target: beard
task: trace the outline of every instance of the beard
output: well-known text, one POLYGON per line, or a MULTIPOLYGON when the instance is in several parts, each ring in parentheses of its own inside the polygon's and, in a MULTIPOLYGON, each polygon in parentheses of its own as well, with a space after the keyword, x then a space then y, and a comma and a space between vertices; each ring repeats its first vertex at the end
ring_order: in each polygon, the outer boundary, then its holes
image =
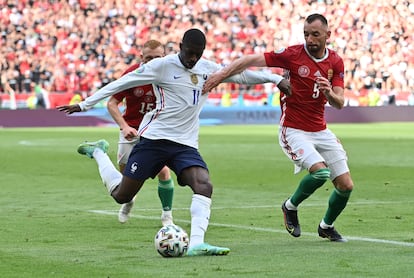
POLYGON ((318 53, 321 49, 319 45, 306 45, 306 47, 309 53, 313 54, 318 53))
POLYGON ((322 50, 322 47, 319 45, 314 44, 310 45, 306 44, 306 49, 310 55, 311 55, 316 58, 322 58, 320 57, 319 56, 322 50))

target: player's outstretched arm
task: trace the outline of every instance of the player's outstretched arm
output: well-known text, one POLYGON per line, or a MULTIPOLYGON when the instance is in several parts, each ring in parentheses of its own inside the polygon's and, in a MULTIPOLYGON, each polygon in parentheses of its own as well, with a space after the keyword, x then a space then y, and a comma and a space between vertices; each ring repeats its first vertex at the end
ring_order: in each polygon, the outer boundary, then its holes
POLYGON ((85 111, 90 109, 96 104, 107 97, 130 88, 147 84, 152 84, 154 79, 153 76, 155 74, 144 76, 144 74, 139 74, 135 71, 132 71, 116 80, 111 82, 100 89, 80 103, 75 105, 65 105, 57 107, 58 110, 66 113, 71 114, 75 112, 85 111))
POLYGON ((226 79, 222 82, 232 82, 240 84, 248 84, 248 85, 268 83, 271 82, 277 85, 280 91, 287 96, 291 96, 291 85, 289 81, 280 75, 271 73, 267 71, 251 70, 245 70, 240 73, 233 75, 226 79))
POLYGON ((242 57, 235 60, 227 66, 209 76, 209 77, 206 81, 203 86, 203 94, 207 93, 217 86, 226 79, 236 74, 240 73, 249 67, 262 67, 266 66, 266 62, 263 54, 253 54, 249 55, 246 55, 242 57))
POLYGON ((56 108, 60 111, 65 112, 67 114, 71 114, 75 112, 81 112, 81 108, 80 107, 78 104, 74 104, 72 105, 67 105, 57 106, 56 108))

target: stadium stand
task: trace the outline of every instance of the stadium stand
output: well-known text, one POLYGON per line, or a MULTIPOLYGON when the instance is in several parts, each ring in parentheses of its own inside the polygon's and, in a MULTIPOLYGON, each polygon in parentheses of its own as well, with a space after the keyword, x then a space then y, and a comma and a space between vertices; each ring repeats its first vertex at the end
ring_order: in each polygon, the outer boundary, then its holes
MULTIPOLYGON (((155 38, 166 44, 169 53, 177 51, 182 32, 188 28, 195 26, 205 31, 208 43, 204 56, 224 64, 246 53, 275 50, 291 44, 303 41, 302 21, 309 13, 318 12, 325 14, 331 24, 332 36, 330 47, 336 49, 344 58, 346 70, 345 75, 347 106, 413 105, 414 76, 414 5, 411 1, 397 0, 335 1, 331 0, 319 1, 292 0, 276 1, 240 0, 158 1, 152 0, 94 1, 78 0, 58 1, 0 0, 0 99, 2 108, 44 107, 49 108, 85 97, 119 76, 135 58, 140 45, 148 39, 155 38), (39 100, 33 105, 33 99, 39 100)), ((275 87, 258 86, 247 88, 231 84, 221 84, 211 95, 211 106, 258 105, 277 105, 277 101, 271 101, 278 92, 275 87)))

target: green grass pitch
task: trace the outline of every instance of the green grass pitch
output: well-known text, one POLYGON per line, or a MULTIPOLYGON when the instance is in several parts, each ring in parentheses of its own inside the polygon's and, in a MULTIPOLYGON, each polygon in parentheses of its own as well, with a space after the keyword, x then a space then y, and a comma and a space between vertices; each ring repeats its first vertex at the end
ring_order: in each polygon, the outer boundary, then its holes
MULTIPOLYGON (((337 229, 349 239, 349 243, 332 243, 317 236, 317 226, 324 213, 332 186, 329 181, 300 206, 299 213, 303 234, 300 238, 292 238, 284 229, 280 204, 293 192, 304 173, 293 175, 293 165, 281 151, 277 139, 277 126, 202 126, 200 134, 200 150, 209 166, 214 187, 212 211, 206 242, 228 247, 232 250, 227 257, 189 257, 166 259, 157 254, 152 240, 160 227, 160 205, 157 195, 155 180, 148 180, 139 195, 130 221, 123 225, 118 223, 116 214, 119 207, 107 193, 99 177, 95 161, 76 153, 77 145, 85 140, 107 139, 110 143, 109 156, 115 161, 118 133, 117 128, 58 128, 0 129, 0 277, 240 277, 411 277, 414 269, 414 123, 377 123, 372 124, 334 124, 328 125, 341 140, 347 152, 355 188, 347 207, 336 223, 337 229)), ((176 186, 173 206, 175 222, 189 232, 191 190, 187 187, 176 186)))

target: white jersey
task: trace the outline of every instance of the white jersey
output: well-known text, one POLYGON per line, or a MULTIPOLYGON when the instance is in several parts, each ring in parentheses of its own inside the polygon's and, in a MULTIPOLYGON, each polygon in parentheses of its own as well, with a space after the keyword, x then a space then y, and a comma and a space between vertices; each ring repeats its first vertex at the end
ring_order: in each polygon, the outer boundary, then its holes
MULTIPOLYGON (((205 82, 210 74, 222 68, 220 65, 202 58, 196 64, 192 69, 188 69, 183 66, 179 58, 178 54, 172 54, 161 58, 154 59, 135 70, 110 83, 79 104, 82 110, 87 110, 104 98, 129 88, 149 84, 153 84, 156 98, 156 107, 151 112, 146 113, 140 125, 138 132, 140 136, 150 139, 164 139, 172 141, 198 149, 199 115, 204 104, 209 94, 202 94, 202 89, 205 82)), ((247 70, 239 74, 234 75, 223 81, 242 84, 278 83, 282 80, 281 76, 262 71, 251 71, 247 70)))

